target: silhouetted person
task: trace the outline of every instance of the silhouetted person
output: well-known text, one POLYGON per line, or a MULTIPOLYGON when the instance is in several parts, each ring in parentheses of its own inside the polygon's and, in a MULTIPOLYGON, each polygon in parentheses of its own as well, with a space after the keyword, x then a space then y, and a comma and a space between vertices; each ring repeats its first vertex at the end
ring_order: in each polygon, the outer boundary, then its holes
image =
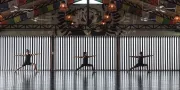
POLYGON ((80 69, 85 66, 91 66, 94 71, 94 68, 92 64, 88 64, 88 58, 93 57, 96 55, 92 56, 87 56, 87 52, 83 52, 83 56, 74 56, 78 58, 83 58, 83 65, 82 63, 80 67, 76 69, 76 71, 80 69))
POLYGON ((34 66, 34 71, 35 69, 37 73, 37 65, 35 63, 31 63, 30 58, 31 60, 31 56, 37 55, 39 54, 30 54, 30 52, 27 48, 26 50, 26 54, 24 55, 14 55, 17 56, 25 56, 25 61, 22 66, 18 68, 15 72, 27 65, 31 65, 34 66))
POLYGON ((129 56, 131 57, 138 58, 138 62, 134 67, 130 68, 130 70, 129 71, 133 69, 141 66, 141 67, 146 66, 147 66, 147 71, 148 69, 148 64, 143 64, 143 58, 152 56, 154 55, 151 55, 143 56, 143 52, 140 52, 140 56, 129 56))

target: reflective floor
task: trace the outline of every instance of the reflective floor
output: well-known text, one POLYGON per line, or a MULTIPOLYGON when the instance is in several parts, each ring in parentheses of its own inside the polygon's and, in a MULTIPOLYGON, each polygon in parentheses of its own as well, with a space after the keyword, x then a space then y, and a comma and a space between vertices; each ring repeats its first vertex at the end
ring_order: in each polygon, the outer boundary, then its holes
POLYGON ((90 71, 77 71, 79 72, 71 71, 58 71, 52 72, 46 71, 37 73, 37 74, 32 71, 20 71, 16 73, 15 73, 11 71, 1 71, 0 74, 0 90, 180 90, 180 83, 179 72, 177 71, 160 71, 158 72, 154 71, 148 74, 146 71, 138 72, 140 71, 134 71, 127 73, 127 71, 121 71, 118 73, 115 71, 98 71, 94 74, 91 74, 94 72, 90 71))

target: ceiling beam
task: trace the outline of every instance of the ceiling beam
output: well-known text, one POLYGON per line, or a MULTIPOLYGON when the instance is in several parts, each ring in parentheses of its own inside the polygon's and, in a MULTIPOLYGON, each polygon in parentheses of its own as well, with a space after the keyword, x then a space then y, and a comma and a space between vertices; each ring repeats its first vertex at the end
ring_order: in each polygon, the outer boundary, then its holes
MULTIPOLYGON (((143 30, 143 32, 146 28, 146 31, 159 30, 163 30, 164 32, 164 29, 169 30, 179 29, 177 28, 180 27, 180 24, 174 25, 176 24, 120 24, 116 26, 120 29, 117 30, 128 29, 132 29, 143 30)), ((0 25, 0 29, 6 29, 8 32, 7 28, 8 29, 11 31, 15 29, 24 30, 22 31, 27 30, 32 30, 32 29, 36 31, 40 30, 41 29, 46 29, 50 30, 57 29, 60 27, 61 27, 61 25, 55 24, 9 24, 5 25, 7 24, 2 25, 4 24, 0 25)), ((72 30, 76 31, 77 30, 81 30, 79 31, 86 30, 88 29, 85 27, 89 27, 86 25, 82 25, 83 28, 68 27, 62 28, 60 29, 72 30)), ((104 25, 106 26, 103 26, 103 28, 107 29, 111 29, 112 28, 108 27, 108 25, 104 25)), ((96 27, 100 27, 102 26, 97 25, 96 27)))

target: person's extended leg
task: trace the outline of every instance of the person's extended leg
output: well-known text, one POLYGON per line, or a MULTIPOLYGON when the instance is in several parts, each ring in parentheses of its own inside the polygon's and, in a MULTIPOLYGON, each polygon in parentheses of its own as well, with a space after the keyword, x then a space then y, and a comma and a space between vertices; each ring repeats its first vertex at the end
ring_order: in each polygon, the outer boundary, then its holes
POLYGON ((94 70, 95 70, 92 64, 87 64, 87 66, 91 66, 93 71, 94 70))
POLYGON ((148 68, 148 64, 144 64, 141 66, 147 66, 147 71, 150 72, 148 68))
POLYGON ((16 72, 20 69, 24 67, 24 65, 20 67, 16 70, 14 71, 16 72))
POLYGON ((34 71, 35 69, 37 73, 37 65, 34 63, 31 64, 34 66, 34 71))
POLYGON ((82 64, 79 68, 76 69, 76 71, 80 69, 86 65, 82 64))
POLYGON ((85 66, 91 66, 93 71, 93 76, 95 72, 96 73, 94 68, 92 64, 88 64, 85 66))
POLYGON ((135 66, 129 69, 129 71, 133 70, 135 68, 139 67, 141 65, 137 64, 135 66))

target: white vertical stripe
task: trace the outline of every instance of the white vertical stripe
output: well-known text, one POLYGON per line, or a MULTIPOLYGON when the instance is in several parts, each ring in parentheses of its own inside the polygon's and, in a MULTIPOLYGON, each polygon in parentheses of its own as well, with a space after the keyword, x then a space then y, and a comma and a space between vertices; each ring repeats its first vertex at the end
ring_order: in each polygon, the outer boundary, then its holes
MULTIPOLYGON (((65 62, 64 64, 66 64, 69 66, 63 65, 62 69, 74 69, 78 67, 82 64, 83 60, 81 59, 76 59, 73 62, 70 56, 82 56, 84 51, 87 51, 88 53, 88 55, 97 55, 97 56, 93 58, 89 58, 89 63, 94 65, 95 67, 96 65, 98 66, 94 68, 101 69, 105 69, 103 70, 109 69, 113 69, 115 68, 114 65, 110 65, 108 64, 113 64, 116 62, 112 59, 115 59, 115 55, 116 56, 114 52, 115 52, 114 47, 115 46, 114 43, 115 42, 114 39, 116 38, 112 37, 107 37, 109 38, 103 37, 80 37, 81 36, 77 37, 56 37, 57 39, 60 38, 65 41, 67 41, 68 42, 62 42, 60 46, 61 48, 62 46, 63 50, 57 49, 60 51, 58 51, 54 54, 58 54, 58 52, 64 53, 66 53, 67 52, 67 54, 68 55, 64 54, 63 53, 62 57, 66 57, 68 58, 67 63, 65 60, 65 58, 62 58, 62 61, 65 62), (96 38, 97 38, 97 47, 96 47, 94 42, 96 42, 96 38), (75 46, 73 42, 75 42, 76 41, 77 41, 75 46), (108 39, 112 42, 107 42, 108 40, 108 39), (108 47, 110 51, 108 53, 108 47), (72 50, 75 50, 76 53, 72 53, 75 52, 72 50), (73 65, 76 65, 76 67, 73 67, 73 65), (97 53, 96 51, 93 51, 97 49, 97 53), (74 38, 76 39, 72 39, 73 38, 74 38), (71 51, 69 52, 66 51, 71 51), (68 38, 68 40, 66 39, 68 38), (76 40, 74 41, 72 40, 76 40), (108 61, 105 61, 106 60, 108 61), (110 63, 107 63, 108 62, 110 63)), ((58 64, 58 61, 55 60, 55 63, 58 64)), ((58 57, 57 56, 59 55, 55 55, 57 60, 58 57)), ((58 69, 61 67, 57 67, 54 69, 58 69)), ((57 43, 56 47, 57 48, 59 47, 57 43)), ((90 69, 91 71, 91 68, 87 68, 90 69)))
MULTIPOLYGON (((98 66, 94 68, 101 69, 115 69, 116 67, 116 37, 107 37, 103 36, 89 37, 82 37, 78 36, 80 37, 56 37, 55 42, 56 42, 55 59, 55 69, 74 69, 78 67, 82 64, 83 60, 81 59, 76 59, 71 57, 76 56, 82 56, 83 52, 83 51, 87 51, 89 56, 90 55, 97 55, 97 56, 93 58, 89 58, 89 63, 95 65, 93 66, 98 66), (96 44, 96 40, 97 42, 97 46, 95 46, 96 44)), ((178 70, 179 68, 179 47, 178 40, 179 42, 179 37, 152 37, 152 43, 150 37, 120 37, 120 67, 122 70, 126 70, 133 66, 137 63, 137 59, 131 58, 128 57, 131 56, 139 55, 139 51, 143 49, 144 55, 150 54, 155 56, 151 57, 153 58, 146 58, 144 62, 149 64, 150 67, 152 63, 151 71, 152 70, 157 70, 155 69, 162 70, 162 69, 169 70, 178 70), (160 67, 158 69, 158 66, 162 66, 160 67)), ((0 49, 1 47, 0 57, 1 61, 0 62, 1 66, 0 67, 1 70, 14 70, 21 66, 23 63, 25 59, 25 57, 16 57, 13 55, 21 54, 25 54, 25 49, 30 49, 31 53, 41 53, 41 54, 37 56, 33 56, 31 60, 32 62, 37 64, 39 70, 49 70, 50 64, 50 37, 17 37, 5 36, 1 36, 0 39, 0 49)), ((21 70, 32 70, 32 66, 28 66, 25 68, 21 70)), ((90 69, 92 68, 87 68, 90 69)))

